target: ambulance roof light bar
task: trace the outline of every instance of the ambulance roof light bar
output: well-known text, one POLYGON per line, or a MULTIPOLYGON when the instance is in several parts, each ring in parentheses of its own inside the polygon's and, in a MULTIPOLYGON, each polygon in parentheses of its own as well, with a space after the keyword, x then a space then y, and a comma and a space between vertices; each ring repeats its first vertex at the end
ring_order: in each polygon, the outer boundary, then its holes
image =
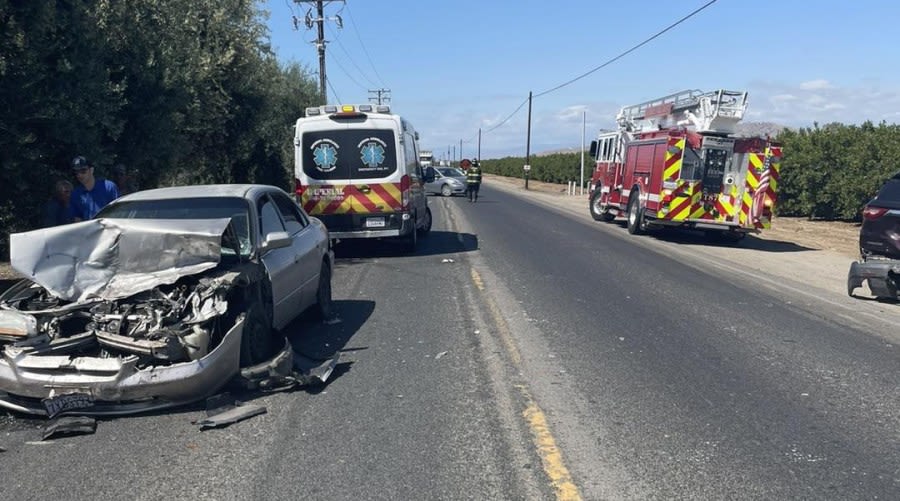
POLYGON ((327 105, 315 107, 307 107, 304 114, 308 117, 340 113, 344 114, 367 113, 390 113, 390 105, 385 105, 359 104, 361 105, 343 105, 339 106, 333 105, 327 105))

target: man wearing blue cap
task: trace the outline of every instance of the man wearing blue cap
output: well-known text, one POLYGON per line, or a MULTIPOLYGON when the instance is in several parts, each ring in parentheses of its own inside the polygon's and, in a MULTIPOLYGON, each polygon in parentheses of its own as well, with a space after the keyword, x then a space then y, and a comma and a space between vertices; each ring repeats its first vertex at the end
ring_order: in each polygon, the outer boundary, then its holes
POLYGON ((83 156, 76 156, 72 162, 72 169, 79 183, 72 192, 70 203, 70 214, 75 222, 91 219, 104 207, 119 196, 116 185, 111 181, 101 178, 95 178, 93 165, 83 156))

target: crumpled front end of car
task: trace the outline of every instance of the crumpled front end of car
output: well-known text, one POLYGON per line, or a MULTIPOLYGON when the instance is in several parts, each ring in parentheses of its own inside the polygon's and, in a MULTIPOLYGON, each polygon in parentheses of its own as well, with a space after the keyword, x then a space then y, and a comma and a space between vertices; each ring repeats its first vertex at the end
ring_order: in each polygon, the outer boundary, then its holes
POLYGON ((238 372, 243 319, 229 316, 227 297, 240 273, 227 272, 215 277, 186 278, 171 286, 161 286, 125 299, 93 302, 86 304, 69 303, 46 308, 53 300, 41 286, 25 282, 4 294, 4 304, 18 307, 0 311, 0 343, 3 347, 0 362, 0 406, 29 414, 52 415, 77 410, 81 414, 120 414, 176 406, 206 397, 225 385, 238 372))
POLYGON ((13 263, 26 263, 17 270, 27 277, 0 295, 0 407, 31 414, 51 416, 73 413, 89 415, 118 415, 176 406, 206 398, 227 384, 239 372, 243 319, 242 288, 259 280, 265 274, 259 263, 237 260, 223 264, 219 245, 229 220, 171 222, 163 230, 147 221, 99 220, 46 232, 15 235, 14 241, 29 243, 13 248, 13 263), (154 245, 165 247, 165 254, 154 258, 154 245), (65 259, 76 261, 76 266, 60 266, 65 259))

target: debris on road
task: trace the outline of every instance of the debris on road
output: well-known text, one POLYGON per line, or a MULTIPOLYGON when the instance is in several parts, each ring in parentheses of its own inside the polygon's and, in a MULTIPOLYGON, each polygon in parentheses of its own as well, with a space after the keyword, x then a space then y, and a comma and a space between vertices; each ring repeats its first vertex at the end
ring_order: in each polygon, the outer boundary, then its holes
POLYGON ((264 363, 242 369, 236 380, 243 389, 270 391, 289 389, 304 386, 321 384, 325 383, 333 371, 340 356, 340 352, 336 352, 330 359, 316 359, 294 351, 289 342, 286 342, 284 349, 274 358, 264 363))
POLYGON ((435 360, 438 360, 448 353, 447 351, 443 351, 441 352, 436 354, 435 356, 435 360))
POLYGON ((213 428, 224 427, 239 421, 263 414, 267 412, 267 408, 263 406, 251 404, 245 404, 239 401, 231 399, 230 394, 226 393, 210 397, 207 401, 207 416, 206 418, 193 421, 192 423, 199 426, 201 431, 206 429, 213 428))
POLYGON ((68 436, 90 434, 96 433, 96 419, 85 416, 66 416, 52 420, 43 430, 42 439, 43 441, 60 436, 68 436))

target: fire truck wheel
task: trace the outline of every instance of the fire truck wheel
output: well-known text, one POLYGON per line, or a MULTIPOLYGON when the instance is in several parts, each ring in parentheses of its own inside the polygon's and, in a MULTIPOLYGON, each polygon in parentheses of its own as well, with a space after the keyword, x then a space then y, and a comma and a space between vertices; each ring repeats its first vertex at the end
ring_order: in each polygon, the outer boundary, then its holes
POLYGON ((627 217, 627 229, 630 234, 635 235, 639 235, 644 233, 646 228, 644 217, 644 208, 640 205, 639 194, 636 190, 630 194, 627 217))
POLYGON ((615 220, 615 215, 610 213, 608 209, 602 207, 601 202, 601 198, 602 194, 599 188, 592 193, 589 207, 592 218, 596 221, 602 221, 609 222, 615 220))

